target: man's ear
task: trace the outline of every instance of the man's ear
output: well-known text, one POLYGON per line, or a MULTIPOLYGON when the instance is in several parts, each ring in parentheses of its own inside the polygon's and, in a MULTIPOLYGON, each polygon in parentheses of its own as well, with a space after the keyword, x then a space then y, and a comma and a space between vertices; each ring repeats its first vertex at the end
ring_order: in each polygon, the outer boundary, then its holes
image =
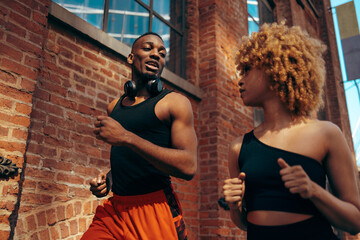
POLYGON ((130 65, 134 63, 133 62, 134 54, 132 53, 130 53, 127 59, 127 61, 130 65))

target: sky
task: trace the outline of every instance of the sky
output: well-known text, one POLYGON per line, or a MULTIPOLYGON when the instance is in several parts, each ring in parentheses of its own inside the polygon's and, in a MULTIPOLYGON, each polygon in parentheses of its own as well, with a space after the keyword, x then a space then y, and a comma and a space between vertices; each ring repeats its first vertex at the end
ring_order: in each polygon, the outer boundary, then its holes
MULTIPOLYGON (((344 80, 344 86, 347 104, 351 129, 355 151, 355 154, 357 161, 358 168, 360 169, 360 96, 355 84, 354 81, 350 81, 346 82, 347 78, 346 73, 341 44, 340 34, 339 32, 335 6, 336 7, 343 4, 350 2, 354 2, 357 19, 358 24, 360 25, 360 0, 331 0, 332 12, 334 23, 335 31, 336 35, 341 67, 343 82, 344 80)), ((358 84, 360 89, 360 79, 355 80, 358 84)))

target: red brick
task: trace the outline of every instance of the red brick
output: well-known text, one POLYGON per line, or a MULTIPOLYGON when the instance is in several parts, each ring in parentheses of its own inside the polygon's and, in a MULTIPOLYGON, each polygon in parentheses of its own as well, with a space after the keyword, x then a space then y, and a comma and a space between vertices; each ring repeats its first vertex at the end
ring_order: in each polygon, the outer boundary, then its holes
POLYGON ((3 0, 3 3, 9 8, 13 11, 19 13, 21 15, 25 16, 29 18, 31 13, 31 9, 16 1, 8 0, 3 0))
POLYGON ((47 222, 46 221, 46 215, 45 211, 41 211, 43 212, 40 212, 36 214, 38 225, 39 227, 44 226, 46 226, 47 222))
POLYGON ((92 213, 92 202, 90 201, 88 201, 84 203, 83 206, 83 212, 81 212, 85 215, 88 215, 92 213))
POLYGON ((34 21, 44 26, 47 24, 47 20, 46 15, 43 14, 45 13, 38 13, 40 12, 33 11, 33 13, 32 17, 34 21))
POLYGON ((17 129, 13 129, 12 136, 18 139, 25 140, 26 140, 28 136, 28 132, 23 130, 17 129))
POLYGON ((86 219, 87 218, 79 218, 79 232, 85 232, 87 230, 86 219))
POLYGON ((43 43, 44 39, 43 36, 36 33, 34 33, 30 32, 29 35, 28 40, 29 38, 29 41, 40 47, 44 46, 43 45, 43 43))
POLYGON ((0 53, 1 55, 5 55, 9 57, 17 62, 21 62, 21 61, 23 57, 23 53, 20 51, 16 50, 16 49, 4 44, 0 43, 0 53))
MULTIPOLYGON (((0 71, 0 81, 2 81, 7 84, 16 84, 17 79, 16 78, 12 73, 4 71, 0 71)), ((5 87, 1 86, 0 87, 0 93, 1 93, 3 88, 5 87)))
POLYGON ((41 85, 44 89, 45 90, 49 92, 49 93, 53 92, 51 93, 56 93, 61 95, 62 96, 66 96, 67 92, 67 89, 65 87, 57 85, 58 84, 53 84, 49 82, 42 82, 41 85))
POLYGON ((58 221, 62 221, 66 219, 65 210, 65 206, 60 206, 56 208, 57 219, 58 221))
MULTIPOLYGON (((73 52, 65 48, 61 47, 60 47, 58 51, 59 55, 63 56, 68 59, 71 60, 75 57, 74 56, 73 52)), ((75 61, 76 62, 81 64, 82 62, 79 61, 78 62, 76 58, 75 61)), ((85 66, 87 65, 83 64, 81 65, 85 66)))
POLYGON ((23 26, 29 31, 37 34, 44 35, 45 35, 46 29, 42 26, 37 23, 36 23, 25 17, 14 12, 11 12, 10 14, 10 18, 14 20, 16 22, 23 26))
POLYGON ((35 87, 36 83, 35 81, 24 78, 22 78, 21 83, 21 89, 26 89, 27 92, 33 92, 35 91, 35 87))
POLYGON ((60 173, 58 173, 56 179, 58 181, 69 183, 76 184, 84 184, 84 179, 81 177, 68 174, 60 173))
POLYGON ((59 116, 63 116, 64 114, 64 110, 60 107, 56 105, 40 101, 37 101, 35 105, 36 108, 43 111, 47 113, 51 113, 59 116))
POLYGON ((69 227, 66 225, 68 224, 62 223, 59 224, 60 228, 61 238, 63 239, 68 237, 69 235, 69 227))
POLYGON ((70 101, 65 98, 59 97, 55 95, 50 95, 50 102, 54 103, 55 105, 59 105, 64 107, 67 108, 71 109, 76 110, 77 106, 77 103, 73 102, 74 101, 70 101))
POLYGON ((39 68, 40 66, 40 59, 31 57, 29 56, 25 56, 25 64, 28 66, 35 68, 39 68))
POLYGON ((60 239, 60 234, 58 228, 54 226, 52 226, 52 228, 51 226, 49 230, 50 232, 51 240, 55 240, 60 239))
POLYGON ((38 186, 38 190, 41 190, 46 192, 50 194, 53 193, 57 193, 59 194, 64 193, 66 194, 68 190, 68 187, 66 185, 55 183, 39 182, 37 186, 38 186))
POLYGON ((63 46, 73 51, 78 54, 81 54, 82 53, 82 49, 71 42, 61 37, 59 37, 57 41, 57 43, 61 46, 63 46))
POLYGON ((96 55, 90 52, 86 51, 84 51, 84 55, 85 57, 95 61, 96 62, 104 66, 105 66, 106 62, 107 61, 103 58, 99 57, 99 55, 96 55))
POLYGON ((48 204, 52 202, 53 197, 49 195, 43 194, 25 193, 23 194, 22 195, 22 201, 27 203, 40 204, 48 204))
POLYGON ((70 187, 69 189, 69 193, 75 196, 75 197, 82 198, 88 198, 92 196, 91 193, 88 188, 86 189, 82 188, 70 187))
POLYGON ((26 152, 25 151, 25 145, 24 143, 20 143, 8 141, 1 141, 0 139, 0 148, 10 152, 19 151, 22 153, 26 152))
POLYGON ((70 69, 82 74, 84 73, 84 68, 81 66, 65 59, 61 58, 59 58, 59 65, 62 66, 67 67, 65 68, 70 68, 70 69))
POLYGON ((43 62, 43 67, 44 69, 48 69, 54 71, 58 74, 59 74, 64 77, 69 77, 70 73, 69 74, 69 70, 67 70, 58 66, 55 64, 45 60, 43 62))
POLYGON ((12 100, 1 98, 0 99, 0 107, 3 109, 8 109, 8 110, 12 109, 13 105, 14 105, 14 101, 12 100))
POLYGON ((10 230, 0 230, 0 233, 1 239, 6 240, 4 239, 9 239, 10 234, 10 230))
POLYGON ((0 127, 0 136, 8 136, 9 130, 6 126, 6 128, 1 126, 0 127))
POLYGON ((74 210, 75 216, 77 216, 81 214, 82 204, 80 201, 78 201, 74 203, 74 210))
POLYGON ((50 51, 51 52, 56 53, 56 54, 60 52, 60 47, 53 42, 48 40, 46 43, 46 49, 50 51))
POLYGON ((103 68, 102 69, 101 67, 100 72, 104 74, 108 77, 110 78, 113 77, 113 72, 108 70, 109 69, 103 68))
POLYGON ((32 106, 30 105, 20 103, 16 103, 16 108, 15 108, 17 112, 22 114, 29 115, 30 115, 32 108, 32 106))
POLYGON ((54 209, 50 209, 46 211, 47 223, 47 224, 51 226, 52 225, 56 223, 57 221, 56 222, 56 217, 55 210, 54 209))
POLYGON ((41 89, 37 88, 34 94, 34 97, 36 97, 43 100, 48 101, 49 101, 50 97, 50 96, 49 92, 41 89))
POLYGON ((31 216, 26 217, 26 222, 27 226, 26 230, 28 231, 32 231, 36 229, 37 227, 37 226, 34 215, 29 215, 31 216))
POLYGON ((6 59, 2 59, 2 66, 6 69, 14 73, 27 77, 31 79, 36 79, 38 72, 30 68, 18 63, 11 60, 6 59))
POLYGON ((41 230, 39 233, 40 240, 49 240, 50 238, 50 233, 48 229, 43 229, 45 230, 41 230))
POLYGON ((21 50, 25 52, 29 52, 39 57, 41 56, 41 50, 40 46, 37 46, 22 39, 15 36, 9 35, 7 35, 6 41, 12 45, 13 45, 19 50, 21 50))
POLYGON ((77 220, 72 220, 69 222, 70 226, 70 234, 73 235, 77 234, 78 233, 78 229, 79 229, 77 220))
POLYGON ((32 177, 33 178, 42 179, 52 181, 56 180, 55 179, 55 173, 51 171, 47 170, 42 170, 28 166, 26 170, 27 171, 27 175, 32 177))

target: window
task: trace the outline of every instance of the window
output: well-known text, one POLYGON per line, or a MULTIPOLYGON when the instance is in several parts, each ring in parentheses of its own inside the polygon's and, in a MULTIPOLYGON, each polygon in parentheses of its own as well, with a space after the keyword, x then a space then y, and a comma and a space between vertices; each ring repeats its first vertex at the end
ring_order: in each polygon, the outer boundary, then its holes
POLYGON ((259 27, 260 26, 264 23, 270 23, 274 22, 274 18, 272 13, 272 9, 274 5, 272 1, 260 0, 247 0, 248 14, 248 18, 249 36, 253 31, 258 31, 259 27))
MULTIPOLYGON (((256 32, 263 23, 269 23, 274 22, 273 14, 272 13, 272 9, 274 5, 272 1, 258 0, 247 0, 248 14, 248 24, 249 36, 252 32, 256 32)), ((262 123, 264 121, 263 110, 259 108, 254 108, 254 123, 255 127, 262 123)))
POLYGON ((168 69, 182 77, 185 77, 185 64, 181 64, 185 59, 184 44, 184 22, 185 0, 100 0, 53 0, 58 4, 98 28, 124 43, 131 46, 135 39, 142 34, 149 31, 158 33, 163 39, 167 50, 166 65, 168 69))

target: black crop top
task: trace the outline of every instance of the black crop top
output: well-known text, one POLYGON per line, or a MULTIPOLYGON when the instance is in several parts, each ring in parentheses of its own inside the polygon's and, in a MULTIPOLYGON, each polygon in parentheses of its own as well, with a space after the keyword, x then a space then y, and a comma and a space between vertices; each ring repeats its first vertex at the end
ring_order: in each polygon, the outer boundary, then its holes
POLYGON ((312 181, 325 188, 326 179, 324 170, 321 164, 314 159, 306 156, 269 146, 263 143, 255 137, 253 131, 245 134, 239 156, 239 162, 240 171, 246 173, 245 182, 245 203, 248 212, 256 210, 267 210, 288 212, 305 214, 318 215, 319 212, 310 200, 301 198, 300 194, 293 194, 285 187, 280 174, 280 167, 276 160, 281 157, 291 166, 296 165, 301 165, 312 181))
MULTIPOLYGON (((140 195, 160 190, 169 187, 171 183, 170 176, 157 169, 149 162, 129 148, 124 146, 112 146, 110 156, 112 176, 113 185, 112 190, 115 194, 123 196, 136 195, 140 195)), ((170 124, 166 124, 160 121, 156 115, 154 110, 157 103, 168 94, 173 91, 164 89, 161 93, 142 102, 133 106, 123 106, 122 103, 124 96, 119 99, 110 116, 120 123, 125 129, 159 146, 168 148, 171 147, 171 129, 170 124)))

